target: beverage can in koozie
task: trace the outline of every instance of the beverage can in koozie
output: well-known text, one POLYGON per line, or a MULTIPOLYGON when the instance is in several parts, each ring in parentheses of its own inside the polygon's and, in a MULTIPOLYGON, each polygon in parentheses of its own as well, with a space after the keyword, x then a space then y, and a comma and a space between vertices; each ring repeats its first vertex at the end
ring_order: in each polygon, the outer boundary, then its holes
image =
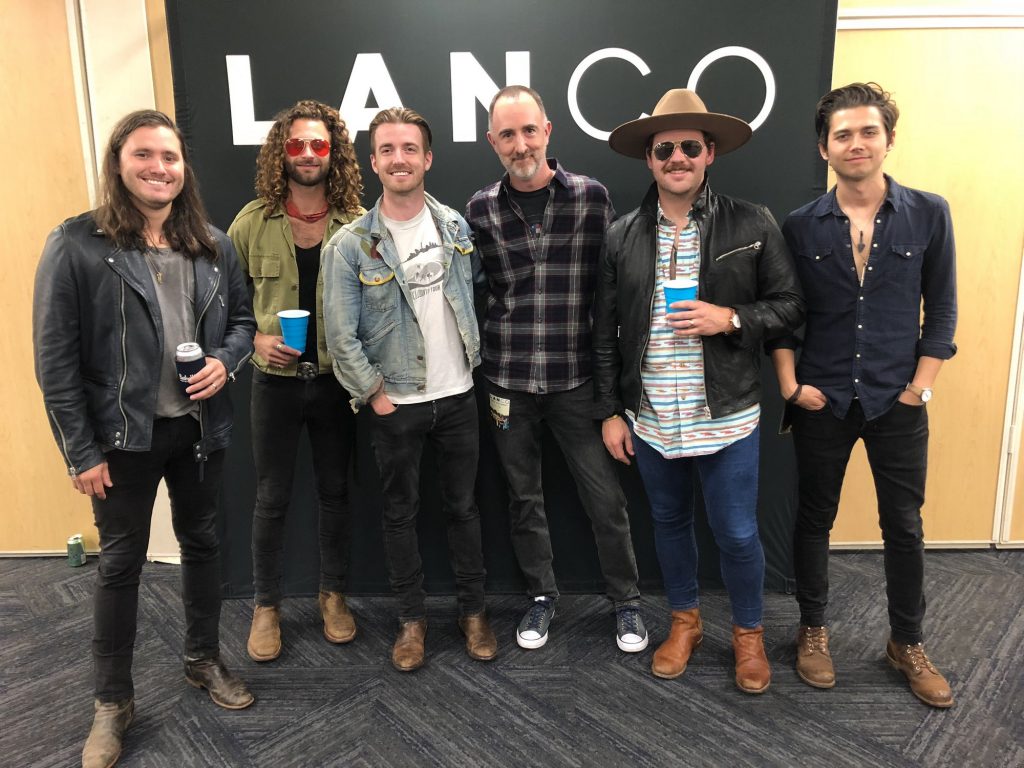
POLYGON ((67 543, 68 562, 69 566, 76 567, 85 565, 87 558, 84 547, 83 539, 81 534, 76 534, 68 538, 67 543))
POLYGON ((176 348, 175 359, 178 377, 183 393, 189 385, 189 378, 199 372, 205 365, 205 356, 200 344, 193 342, 180 343, 176 348))

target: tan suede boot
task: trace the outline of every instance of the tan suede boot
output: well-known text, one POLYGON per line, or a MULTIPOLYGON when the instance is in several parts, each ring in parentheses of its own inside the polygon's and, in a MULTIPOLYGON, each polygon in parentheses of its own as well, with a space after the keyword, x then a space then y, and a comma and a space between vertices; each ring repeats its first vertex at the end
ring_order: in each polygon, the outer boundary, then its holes
POLYGON ((481 661, 490 661, 497 655, 497 641, 484 612, 458 618, 458 625, 466 639, 466 651, 471 658, 481 661))
POLYGON ((703 638, 702 623, 699 613, 699 607, 681 611, 672 611, 672 622, 669 636, 654 653, 651 669, 654 676, 665 679, 678 678, 685 670, 692 652, 701 644, 703 638))
POLYGON ((829 636, 827 626, 814 627, 802 625, 799 630, 797 641, 796 670, 800 678, 807 684, 817 688, 827 689, 835 686, 835 675, 828 644, 829 636))
POLYGON ((763 642, 764 627, 746 628, 733 625, 733 645, 735 657, 735 680, 738 687, 746 693, 759 694, 767 690, 771 681, 771 669, 765 653, 763 642))
POLYGON ((392 660, 393 666, 400 671, 409 672, 423 666, 425 653, 425 636, 427 623, 425 619, 402 622, 392 652, 392 660))
POLYGON ((254 610, 252 623, 247 645, 248 654, 254 661, 261 662, 275 660, 281 653, 280 615, 279 608, 275 606, 261 606, 257 605, 254 610))
POLYGON ((109 768, 116 763, 121 753, 123 735, 134 716, 134 699, 129 699, 123 702, 103 703, 98 700, 94 702, 94 721, 82 752, 82 768, 109 768))
POLYGON ((354 617, 346 603, 344 595, 337 592, 321 592, 319 594, 319 606, 324 624, 324 636, 329 642, 341 644, 350 642, 356 636, 356 626, 354 617))
POLYGON ((939 708, 947 708, 952 706, 954 702, 949 684, 928 658, 921 643, 915 644, 897 644, 890 638, 886 648, 886 656, 890 664, 907 678, 912 692, 915 696, 928 705, 939 708))

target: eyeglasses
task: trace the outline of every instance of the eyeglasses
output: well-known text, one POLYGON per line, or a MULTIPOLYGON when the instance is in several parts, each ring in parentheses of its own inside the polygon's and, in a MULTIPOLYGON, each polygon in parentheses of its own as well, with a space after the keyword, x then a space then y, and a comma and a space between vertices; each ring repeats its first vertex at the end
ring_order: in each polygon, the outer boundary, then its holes
POLYGON ((696 140, 682 140, 678 141, 665 141, 654 145, 651 151, 654 157, 659 161, 666 161, 672 156, 675 150, 676 146, 679 146, 683 154, 691 159, 699 157, 705 149, 705 145, 701 142, 696 140))
POLYGON ((318 138, 311 139, 295 138, 291 138, 285 141, 284 146, 285 150, 290 157, 297 157, 303 153, 308 145, 313 153, 320 157, 326 157, 330 152, 330 142, 326 140, 318 138))

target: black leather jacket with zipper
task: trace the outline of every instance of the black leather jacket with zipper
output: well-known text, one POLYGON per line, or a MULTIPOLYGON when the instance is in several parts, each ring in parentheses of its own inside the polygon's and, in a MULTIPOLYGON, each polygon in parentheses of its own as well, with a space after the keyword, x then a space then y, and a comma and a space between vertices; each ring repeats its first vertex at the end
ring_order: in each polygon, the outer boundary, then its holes
MULTIPOLYGON (((742 322, 740 332, 703 337, 704 376, 708 415, 718 419, 760 401, 760 360, 762 343, 793 332, 803 321, 805 306, 792 258, 776 223, 766 207, 713 193, 706 182, 692 208, 700 239, 699 300, 734 309, 742 322)), ((643 391, 641 368, 650 334, 657 255, 657 227, 658 189, 653 184, 640 207, 610 225, 601 256, 599 280, 594 307, 594 375, 597 418, 604 418, 628 410, 638 414, 643 391)))
MULTIPOLYGON (((151 271, 141 251, 118 249, 98 228, 90 212, 63 222, 49 234, 36 274, 33 313, 33 335, 36 377, 41 389, 51 428, 71 476, 104 462, 104 454, 110 450, 147 451, 150 447, 161 365, 165 349, 160 311, 151 271)), ((256 325, 249 297, 232 244, 222 232, 213 229, 218 247, 218 259, 194 259, 196 339, 206 354, 223 362, 231 380, 251 355, 256 325)), ((226 388, 200 404, 201 439, 194 445, 193 456, 197 463, 228 444, 232 424, 231 401, 226 388)))

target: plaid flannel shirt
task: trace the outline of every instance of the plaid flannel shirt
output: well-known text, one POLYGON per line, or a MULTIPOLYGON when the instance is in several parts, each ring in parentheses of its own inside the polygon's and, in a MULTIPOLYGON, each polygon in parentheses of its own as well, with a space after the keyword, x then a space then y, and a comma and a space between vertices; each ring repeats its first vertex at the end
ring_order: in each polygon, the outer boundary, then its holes
POLYGON ((606 229, 615 216, 607 189, 593 178, 566 172, 554 159, 546 160, 555 173, 548 187, 549 197, 539 233, 529 228, 519 207, 510 198, 507 174, 499 181, 477 192, 467 204, 466 218, 475 235, 477 249, 488 278, 488 292, 483 333, 483 375, 504 389, 539 394, 569 391, 591 380, 591 310, 596 284, 599 256, 606 229))

